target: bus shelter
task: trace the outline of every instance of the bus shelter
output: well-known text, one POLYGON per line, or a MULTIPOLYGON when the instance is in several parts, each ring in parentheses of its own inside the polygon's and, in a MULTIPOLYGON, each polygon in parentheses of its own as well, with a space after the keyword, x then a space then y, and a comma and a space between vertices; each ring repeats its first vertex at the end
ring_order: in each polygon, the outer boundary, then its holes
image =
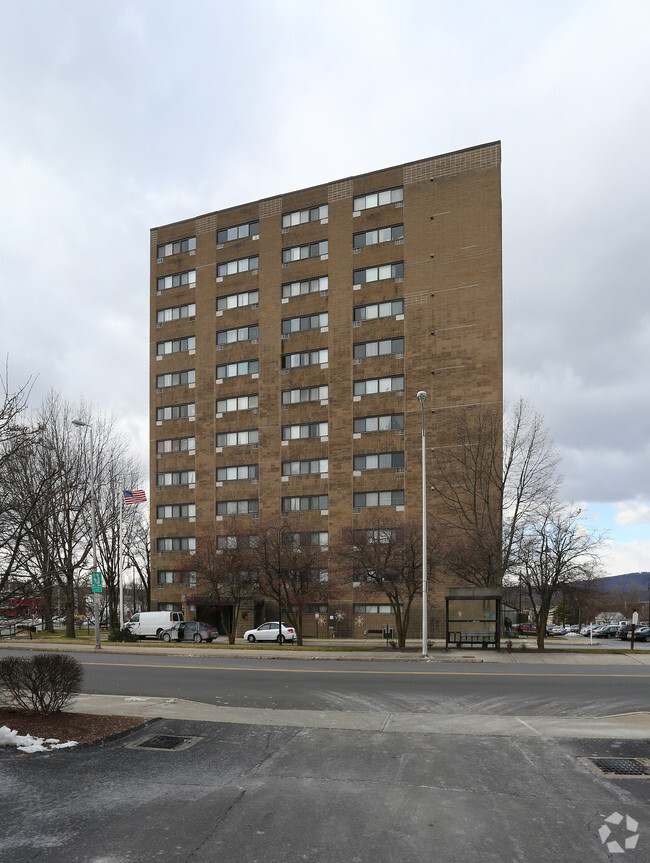
POLYGON ((501 610, 502 594, 499 588, 465 587, 461 588, 449 588, 446 592, 446 651, 451 644, 460 649, 462 645, 479 646, 485 649, 490 645, 500 650, 501 610))

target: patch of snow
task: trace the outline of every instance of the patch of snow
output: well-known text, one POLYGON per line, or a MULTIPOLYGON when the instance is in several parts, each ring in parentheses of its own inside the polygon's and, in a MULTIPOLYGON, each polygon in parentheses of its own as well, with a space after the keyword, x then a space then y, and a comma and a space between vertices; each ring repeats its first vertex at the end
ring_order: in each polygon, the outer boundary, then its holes
POLYGON ((147 702, 149 699, 145 697, 126 697, 124 700, 127 702, 147 702))
POLYGON ((53 749, 68 748, 78 745, 76 741, 71 741, 64 743, 60 743, 58 739, 50 738, 46 739, 34 737, 27 735, 19 735, 17 731, 9 729, 6 725, 0 728, 0 747, 5 746, 12 746, 22 751, 27 753, 48 751, 53 749))

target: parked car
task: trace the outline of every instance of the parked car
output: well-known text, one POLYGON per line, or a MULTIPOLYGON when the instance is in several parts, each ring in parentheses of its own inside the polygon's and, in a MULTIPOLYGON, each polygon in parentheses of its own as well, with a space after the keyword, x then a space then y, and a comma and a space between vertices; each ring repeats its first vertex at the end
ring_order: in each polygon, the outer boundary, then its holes
POLYGON ((635 633, 635 641, 639 641, 646 642, 650 637, 650 626, 640 626, 635 633))
POLYGON ((631 637, 631 635, 633 624, 624 624, 619 627, 617 633, 617 637, 622 640, 626 640, 631 637))
POLYGON ((183 621, 176 623, 169 628, 162 631, 159 636, 160 640, 165 642, 178 641, 192 641, 198 643, 204 641, 211 643, 218 634, 217 630, 205 623, 198 621, 183 621))
POLYGON ((548 636, 558 636, 565 635, 566 631, 563 627, 559 625, 554 625, 552 624, 547 626, 546 631, 548 636))
POLYGON ((611 624, 602 628, 598 633, 598 638, 613 638, 617 636, 619 630, 619 626, 615 624, 611 624))
POLYGON ((245 632, 244 637, 248 642, 252 643, 266 641, 275 641, 282 643, 289 641, 293 644, 297 637, 295 628, 282 626, 282 636, 279 635, 279 622, 267 622, 256 628, 245 632))

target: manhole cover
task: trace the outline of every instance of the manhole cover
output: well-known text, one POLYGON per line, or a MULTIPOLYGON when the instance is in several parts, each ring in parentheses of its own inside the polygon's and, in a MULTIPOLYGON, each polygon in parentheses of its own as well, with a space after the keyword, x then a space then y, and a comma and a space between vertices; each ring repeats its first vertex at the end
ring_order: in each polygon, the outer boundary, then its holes
POLYGON ((600 776, 608 778, 646 778, 650 779, 650 759, 642 758, 607 757, 579 758, 579 760, 593 772, 600 776))
POLYGON ((138 741, 127 744, 127 748, 138 748, 155 750, 174 751, 178 751, 185 750, 197 743, 201 738, 197 737, 170 735, 154 735, 138 741))

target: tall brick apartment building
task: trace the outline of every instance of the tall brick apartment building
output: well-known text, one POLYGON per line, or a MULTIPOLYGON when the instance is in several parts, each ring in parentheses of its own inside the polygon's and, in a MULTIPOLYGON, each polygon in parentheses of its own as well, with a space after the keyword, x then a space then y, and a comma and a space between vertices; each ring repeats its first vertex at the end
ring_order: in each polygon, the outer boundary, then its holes
MULTIPOLYGON (((333 543, 347 526, 363 528, 380 509, 396 521, 421 519, 421 409, 415 393, 426 390, 427 445, 436 446, 446 415, 464 406, 502 403, 502 301, 500 143, 495 142, 260 200, 155 228, 151 232, 151 477, 152 609, 183 609, 188 617, 211 618, 210 598, 193 573, 179 573, 179 561, 205 531, 224 532, 224 524, 241 523, 241 533, 253 534, 259 518, 281 522, 284 513, 322 545, 333 543)), ((334 611, 323 606, 312 610, 342 633, 359 635, 390 622, 389 607, 360 598, 351 581, 334 611)), ((437 586, 429 604, 434 633, 444 613, 443 586, 437 586)), ((413 614, 413 635, 419 634, 418 613, 413 614)), ((435 511, 435 496, 428 493, 430 512, 435 511)), ((257 608, 255 623, 263 621, 264 609, 257 608)))

